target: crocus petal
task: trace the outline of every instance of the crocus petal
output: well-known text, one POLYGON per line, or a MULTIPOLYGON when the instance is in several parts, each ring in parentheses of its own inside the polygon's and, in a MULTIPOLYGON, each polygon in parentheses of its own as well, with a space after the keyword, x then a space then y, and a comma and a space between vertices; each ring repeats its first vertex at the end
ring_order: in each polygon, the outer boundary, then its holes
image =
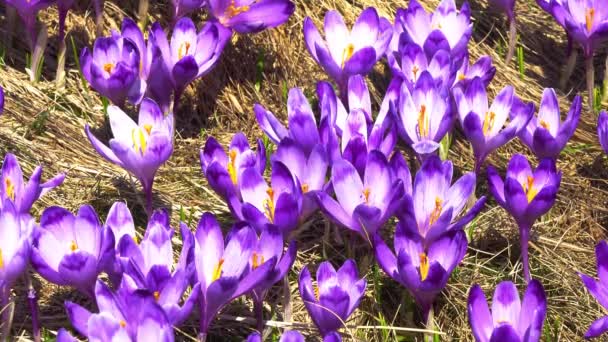
POLYGON ((601 336, 601 335, 607 331, 608 331, 608 316, 605 316, 593 322, 585 334, 584 338, 589 339, 601 336))
POLYGON ((520 342, 521 340, 517 332, 512 326, 508 324, 503 324, 505 325, 500 326, 494 330, 491 337, 489 341, 492 342, 520 342))
POLYGON ((492 317, 483 291, 479 285, 474 285, 469 292, 468 303, 468 314, 472 332, 476 340, 480 342, 488 342, 493 330, 493 326, 492 317))
POLYGON ((506 323, 515 327, 517 326, 521 308, 521 304, 518 292, 516 287, 512 282, 504 281, 497 285, 492 302, 492 311, 493 321, 495 326, 506 323))

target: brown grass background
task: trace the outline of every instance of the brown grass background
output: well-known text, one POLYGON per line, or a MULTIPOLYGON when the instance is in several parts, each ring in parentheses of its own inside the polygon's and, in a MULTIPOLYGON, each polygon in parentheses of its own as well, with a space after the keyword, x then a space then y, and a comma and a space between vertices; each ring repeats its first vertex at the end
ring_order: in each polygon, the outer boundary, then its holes
MULTIPOLYGON (((169 162, 160 169, 155 186, 154 206, 170 208, 174 226, 179 220, 180 210, 192 219, 192 229, 203 211, 213 211, 229 228, 230 218, 226 207, 208 186, 200 171, 198 152, 210 134, 227 144, 234 132, 243 131, 252 139, 263 136, 252 113, 253 103, 261 103, 282 119, 286 119, 285 88, 301 87, 309 98, 315 98, 315 81, 328 78, 305 51, 302 33, 302 20, 309 15, 319 25, 328 9, 338 9, 351 25, 364 7, 375 6, 383 16, 393 19, 396 8, 408 6, 404 0, 296 0, 296 14, 280 28, 249 36, 236 36, 226 50, 215 70, 189 87, 177 117, 175 151, 169 162), (259 74, 255 65, 262 59, 263 73, 259 74)), ((27 177, 38 163, 45 166, 44 179, 60 171, 68 171, 65 183, 38 202, 33 210, 36 218, 46 206, 59 205, 74 211, 82 204, 92 204, 103 220, 113 201, 126 201, 136 217, 138 229, 145 229, 142 192, 127 173, 99 157, 86 139, 83 128, 86 122, 97 128, 98 136, 109 140, 110 135, 99 96, 81 83, 72 52, 72 44, 68 42, 66 87, 58 87, 53 83, 57 48, 57 16, 55 7, 41 12, 40 17, 50 30, 42 81, 33 85, 24 73, 26 44, 23 31, 7 32, 2 24, 1 35, 14 34, 12 47, 6 47, 5 66, 0 69, 0 82, 6 93, 6 113, 0 118, 0 153, 12 152, 17 155, 27 177)), ((532 275, 543 283, 548 296, 548 313, 543 341, 579 341, 591 322, 606 313, 584 289, 575 272, 595 273, 594 245, 606 237, 608 185, 605 159, 596 138, 596 115, 585 108, 577 131, 557 165, 564 175, 556 206, 534 226, 530 251, 532 275)), ((407 292, 374 266, 368 245, 358 242, 353 246, 332 236, 324 238, 323 218, 319 215, 298 232, 299 257, 290 276, 295 326, 316 341, 315 333, 297 292, 297 273, 307 264, 315 265, 328 258, 338 267, 346 257, 354 257, 368 281, 368 290, 358 311, 354 314, 344 335, 345 340, 368 341, 419 341, 422 335, 401 328, 422 328, 407 292)), ((506 85, 513 84, 519 96, 538 105, 544 87, 556 87, 565 61, 565 34, 532 0, 519 0, 517 6, 520 43, 525 52, 525 77, 521 80, 515 62, 509 66, 503 62, 507 27, 503 16, 488 9, 486 0, 471 0, 474 31, 469 47, 472 59, 485 54, 492 56, 498 71, 489 91, 491 98, 506 85)), ((496 284, 503 280, 513 280, 523 289, 518 234, 515 224, 505 211, 490 200, 474 225, 470 247, 462 266, 456 271, 436 305, 435 325, 445 341, 471 341, 465 304, 468 290, 473 283, 479 283, 490 297, 496 284)), ((42 322, 50 341, 57 328, 70 326, 62 306, 64 299, 85 301, 70 290, 51 285, 37 278, 36 285, 41 295, 42 322)), ((248 300, 242 299, 227 308, 212 326, 210 341, 239 341, 253 329, 248 300)), ((81 0, 67 18, 68 39, 72 38, 78 50, 94 41, 93 6, 81 0)), ((119 28, 124 15, 136 17, 137 1, 106 0, 104 18, 106 31, 119 28)), ((18 298, 13 330, 22 339, 27 341, 31 322, 24 299, 25 289, 19 285, 15 291, 18 298)), ((584 75, 581 58, 567 87, 558 91, 564 116, 574 95, 584 90, 584 75)), ((457 135, 449 156, 462 173, 473 168, 472 150, 462 136, 457 135)), ((387 68, 381 62, 368 79, 376 109, 390 78, 387 68)), ((517 152, 532 155, 520 142, 515 140, 492 155, 488 161, 504 170, 510 156, 517 152)), ((273 326, 283 326, 282 289, 277 286, 266 309, 273 312, 273 326)), ((161 21, 166 28, 170 13, 169 1, 151 2, 148 22, 161 21)), ((195 334, 197 321, 195 315, 177 334, 178 340, 190 340, 195 334)), ((603 75, 604 50, 596 58, 597 80, 603 75)), ((478 179, 477 196, 487 192, 485 178, 478 179)), ((438 0, 422 0, 423 6, 433 10, 438 0)), ((417 169, 416 163, 410 158, 412 170, 417 169)), ((195 18, 199 24, 205 18, 201 15, 195 18)), ((1 6, 3 25, 6 10, 1 6)))

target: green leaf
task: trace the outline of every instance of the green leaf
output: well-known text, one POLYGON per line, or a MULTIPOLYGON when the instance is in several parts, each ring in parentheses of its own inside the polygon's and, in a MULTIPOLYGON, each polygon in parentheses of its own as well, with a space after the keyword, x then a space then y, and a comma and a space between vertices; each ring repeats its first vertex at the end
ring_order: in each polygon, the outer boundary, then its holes
POLYGON ((452 134, 448 132, 441 141, 440 143, 439 152, 440 157, 443 161, 448 159, 449 152, 452 142, 452 134))
POLYGON ((265 56, 264 55, 264 51, 263 49, 259 52, 256 64, 256 76, 255 87, 256 91, 260 91, 262 82, 263 81, 264 65, 265 56))
POLYGON ((517 49, 517 59, 520 78, 521 79, 523 80, 525 76, 525 68, 524 55, 524 51, 522 46, 518 46, 517 49))

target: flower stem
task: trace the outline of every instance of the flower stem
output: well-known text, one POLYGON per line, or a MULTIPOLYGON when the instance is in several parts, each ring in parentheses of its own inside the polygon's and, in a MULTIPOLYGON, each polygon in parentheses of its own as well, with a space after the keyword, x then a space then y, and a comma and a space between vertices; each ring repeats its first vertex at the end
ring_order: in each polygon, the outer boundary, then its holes
POLYGON ((531 226, 523 224, 520 224, 520 234, 521 252, 524 278, 528 284, 532 278, 531 277, 529 266, 529 259, 528 250, 529 234, 531 226))
MULTIPOLYGON (((428 307, 423 309, 424 313, 425 324, 425 328, 428 330, 433 330, 435 329, 434 322, 434 315, 433 306, 431 305, 428 307)), ((424 341, 429 342, 433 342, 433 335, 429 333, 425 334, 424 341)))
POLYGON ((48 31, 46 25, 43 24, 37 36, 34 46, 32 54, 30 69, 29 71, 30 75, 30 80, 33 82, 38 82, 40 77, 42 65, 44 58, 44 51, 46 47, 48 36, 48 31))
POLYGON ((608 100, 608 57, 607 55, 605 62, 605 70, 602 88, 602 102, 606 102, 604 101, 608 100))
POLYGON ((11 329, 13 317, 14 309, 14 302, 10 298, 10 288, 6 287, 6 285, 2 285, 0 288, 0 308, 1 318, 0 323, 2 323, 2 329, 0 333, 0 342, 6 342, 11 340, 11 329))
POLYGON ((263 335, 264 326, 263 309, 263 300, 261 300, 254 298, 253 302, 254 306, 254 312, 257 322, 257 329, 262 337, 263 335))
POLYGON ((55 81, 57 85, 62 85, 64 81, 65 77, 65 64, 67 47, 65 39, 64 39, 60 41, 60 44, 57 59, 57 63, 56 76, 55 81))
POLYGON ((149 0, 140 0, 139 2, 138 17, 141 30, 145 32, 145 28, 147 23, 147 17, 149 5, 149 0))
POLYGON ((103 16, 104 4, 104 0, 94 0, 94 4, 96 16, 95 22, 96 26, 96 33, 97 37, 101 37, 103 33, 103 16))
POLYGON ((41 342, 41 330, 39 322, 39 314, 38 299, 36 295, 36 291, 32 284, 31 278, 31 274, 28 272, 26 276, 26 281, 28 289, 28 304, 30 308, 32 320, 32 331, 33 337, 35 342, 41 342))
POLYGON ((588 95, 588 100, 589 110, 593 111, 594 107, 594 82, 595 84, 594 76, 594 72, 593 55, 587 57, 585 61, 586 73, 586 79, 588 95))
POLYGON ((6 6, 6 32, 4 41, 4 45, 5 49, 9 49, 12 45, 13 32, 14 32, 16 17, 17 17, 16 10, 13 6, 6 6))
POLYGON ((562 90, 564 90, 568 81, 570 78, 573 72, 576 65, 578 54, 576 49, 570 49, 570 52, 561 78, 560 79, 559 85, 562 90))
POLYGON ((508 51, 506 56, 505 63, 508 65, 511 61, 514 55, 515 48, 517 40, 517 31, 515 18, 514 16, 511 18, 509 18, 509 34, 508 51))
POLYGON ((144 185, 145 201, 145 208, 148 218, 150 218, 152 214, 153 210, 153 181, 151 181, 148 185, 144 185))
POLYGON ((287 275, 286 275, 283 280, 283 290, 284 294, 283 303, 284 314, 283 321, 286 322, 291 322, 292 320, 292 306, 291 293, 289 280, 287 275))
POLYGON ((199 333, 197 340, 200 342, 204 342, 206 341, 207 333, 201 333, 203 332, 199 333))

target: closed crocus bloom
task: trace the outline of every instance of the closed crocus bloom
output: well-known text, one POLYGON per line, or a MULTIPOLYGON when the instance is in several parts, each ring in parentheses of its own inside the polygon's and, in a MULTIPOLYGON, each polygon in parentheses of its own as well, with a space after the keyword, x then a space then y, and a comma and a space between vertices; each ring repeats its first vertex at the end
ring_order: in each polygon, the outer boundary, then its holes
POLYGON ((412 193, 404 202, 403 210, 397 211, 397 216, 406 223, 404 227, 419 235, 426 245, 435 240, 447 231, 460 229, 472 221, 485 205, 486 196, 479 198, 471 208, 462 215, 467 202, 474 192, 476 183, 476 173, 470 172, 465 174, 453 184, 451 184, 453 176, 453 164, 449 161, 442 161, 438 156, 432 156, 423 162, 421 169, 416 174, 412 193))
POLYGON ((4 95, 4 90, 0 85, 0 115, 2 115, 4 111, 4 100, 5 102, 4 95))
POLYGON ((6 4, 13 6, 24 23, 29 35, 30 43, 33 48, 36 41, 36 36, 37 34, 35 29, 37 16, 39 11, 48 7, 54 4, 57 0, 5 0, 6 4))
MULTIPOLYGON (((125 202, 115 202, 111 207, 109 211, 105 222, 104 229, 111 231, 115 242, 114 248, 116 249, 119 243, 124 236, 127 236, 132 239, 137 241, 138 238, 135 231, 135 226, 132 215, 125 202)), ((121 282, 123 271, 122 264, 117 252, 116 257, 108 267, 107 272, 113 284, 117 285, 121 282)))
POLYGON ((600 144, 605 152, 606 153, 608 153, 608 113, 605 112, 607 111, 601 111, 598 118, 597 128, 597 132, 600 144))
POLYGON ((524 129, 532 117, 534 110, 534 104, 516 106, 516 112, 513 105, 516 98, 512 85, 505 87, 496 97, 489 109, 487 94, 483 81, 479 78, 475 78, 466 90, 456 87, 453 92, 456 104, 458 108, 459 118, 465 134, 472 146, 476 162, 475 171, 479 172, 484 161, 489 154, 512 139, 524 129), (511 117, 510 123, 506 121, 511 117))
POLYGON ((149 99, 144 99, 141 104, 137 123, 119 108, 115 106, 108 107, 108 113, 111 129, 114 136, 109 142, 109 147, 105 145, 92 134, 88 123, 85 128, 87 136, 93 147, 100 155, 109 161, 125 169, 139 179, 146 195, 146 210, 150 216, 152 209, 152 188, 155 175, 159 167, 167 161, 173 152, 173 114, 169 113, 166 117, 156 103, 149 99))
POLYGON ((353 260, 349 259, 336 271, 328 260, 320 264, 316 274, 316 286, 312 285, 312 280, 310 272, 307 267, 302 268, 299 278, 299 288, 301 297, 308 312, 319 331, 324 336, 331 334, 341 328, 347 322, 349 317, 359 305, 365 291, 366 285, 366 280, 358 276, 357 266, 353 260))
POLYGON ((62 207, 50 207, 43 212, 40 221, 40 227, 34 238, 31 261, 34 268, 43 278, 52 283, 64 286, 71 286, 92 297, 96 279, 99 274, 106 269, 113 256, 114 250, 114 240, 112 234, 102 228, 96 213, 90 205, 81 206, 76 216, 62 207))
POLYGON ((0 176, 0 203, 4 203, 8 199, 14 204, 15 208, 20 215, 28 215, 34 203, 34 202, 54 188, 62 184, 65 178, 65 174, 61 173, 44 183, 40 183, 43 169, 41 165, 35 169, 27 183, 24 180, 21 168, 17 159, 12 153, 6 153, 0 176))
MULTIPOLYGON (((604 308, 608 308, 608 244, 606 241, 602 241, 595 247, 597 271, 599 279, 597 281, 591 277, 581 273, 579 275, 583 283, 589 292, 604 308)), ((608 316, 605 316, 593 322, 585 334, 585 338, 589 339, 597 337, 608 331, 608 316)))
MULTIPOLYGON (((156 303, 155 296, 145 291, 133 293, 126 289, 125 284, 121 284, 116 292, 112 292, 109 287, 100 280, 98 280, 95 287, 95 297, 99 313, 92 313, 74 302, 66 301, 65 305, 68 316, 73 326, 77 332, 86 337, 91 341, 123 341, 142 342, 149 341, 170 342, 174 340, 173 328, 170 321, 160 305, 156 303)), ((73 341, 65 330, 61 337, 66 341, 73 341)))
POLYGON ((439 147, 439 143, 450 129, 454 121, 451 109, 446 97, 440 95, 441 90, 437 88, 434 79, 428 71, 424 71, 414 85, 411 91, 405 82, 401 88, 398 112, 395 119, 399 127, 399 131, 402 139, 412 147, 419 157, 423 159, 430 154, 436 151, 439 147))
POLYGON ((197 279, 200 285, 199 305, 200 313, 200 335, 204 339, 211 323, 217 313, 228 303, 255 288, 267 279, 269 274, 276 264, 276 258, 265 261, 252 271, 248 265, 252 259, 257 237, 255 232, 251 227, 241 224, 235 225, 225 244, 219 224, 213 215, 209 213, 204 213, 199 223, 195 236, 194 258, 196 267, 197 279))
POLYGON ((302 207, 302 190, 300 185, 298 184, 289 170, 282 162, 272 162, 271 180, 270 186, 255 168, 248 168, 243 171, 242 176, 242 181, 240 185, 240 191, 242 198, 241 212, 235 214, 240 218, 248 222, 260 233, 263 226, 270 223, 277 226, 285 236, 298 226, 300 216, 302 207))
POLYGON ((211 15, 217 19, 222 25, 235 31, 241 33, 256 33, 268 28, 272 28, 280 25, 286 22, 293 13, 295 9, 295 5, 289 0, 209 0, 208 5, 211 15))
POLYGON ((337 200, 333 199, 330 195, 324 192, 318 192, 317 197, 321 210, 334 222, 358 233, 365 239, 371 242, 373 238, 399 206, 404 195, 404 188, 402 179, 393 179, 393 171, 386 158, 383 154, 377 151, 372 151, 368 156, 363 177, 361 177, 353 165, 345 160, 335 162, 332 168, 331 181, 337 200))
POLYGON ((513 216, 519 227, 525 280, 531 280, 528 259, 528 243, 530 230, 537 219, 549 211, 555 202, 561 181, 561 172, 557 172, 554 159, 542 159, 534 172, 524 155, 516 154, 510 159, 504 183, 496 169, 491 166, 488 167, 488 177, 489 189, 498 204, 504 208, 513 216))
POLYGON ((486 299, 484 293, 479 285, 475 285, 471 288, 468 299, 468 314, 473 336, 477 342, 536 342, 540 340, 543 333, 543 325, 546 315, 547 305, 545 292, 540 282, 532 279, 529 283, 521 301, 515 284, 509 281, 503 281, 497 285, 492 301, 491 312, 486 299))
POLYGON ((209 137, 206 142, 204 147, 200 152, 200 160, 202 172, 212 189, 221 196, 230 208, 232 212, 236 213, 240 212, 240 191, 239 189, 242 179, 241 173, 248 168, 255 168, 262 176, 266 167, 266 152, 263 143, 259 138, 257 141, 257 150, 253 151, 246 137, 241 131, 233 136, 227 152, 214 137, 209 137))
POLYGON ((576 96, 573 101, 568 115, 565 120, 561 123, 559 105, 557 97, 553 89, 549 88, 544 90, 539 109, 538 116, 533 116, 526 128, 521 131, 519 135, 521 139, 532 151, 539 159, 546 158, 557 159, 560 153, 576 130, 581 112, 581 96, 576 96))
POLYGON ((152 24, 151 33, 151 39, 161 52, 163 61, 174 91, 174 112, 180 97, 185 88, 194 80, 208 73, 218 60, 230 36, 230 32, 217 23, 207 22, 198 33, 195 25, 190 18, 184 17, 177 22, 174 26, 170 42, 159 23, 152 24))
POLYGON ((363 11, 350 31, 345 24, 341 15, 336 10, 328 11, 325 16, 324 25, 325 40, 308 16, 304 22, 304 36, 306 47, 313 58, 339 85, 341 96, 345 94, 349 77, 353 75, 365 75, 369 73, 380 58, 385 54, 392 35, 392 26, 388 20, 378 16, 376 9, 372 7, 363 11))
POLYGON ((479 77, 486 88, 487 88, 494 77, 497 69, 493 65, 492 58, 489 56, 481 56, 474 64, 470 65, 467 58, 464 59, 456 74, 453 87, 459 86, 463 89, 467 88, 473 79, 479 77))
POLYGON ((174 11, 174 18, 179 18, 199 9, 201 9, 207 5, 207 0, 172 0, 174 11))
POLYGON ((193 245, 193 237, 187 226, 182 224, 181 230, 183 245, 179 262, 174 266, 173 248, 171 242, 174 230, 169 226, 169 217, 167 211, 161 210, 155 212, 150 219, 143 239, 138 242, 129 235, 124 235, 118 244, 117 254, 122 264, 122 268, 126 276, 130 277, 132 281, 125 282, 132 293, 142 288, 152 293, 157 303, 163 307, 172 325, 178 325, 185 320, 190 313, 200 293, 198 286, 194 287, 190 296, 181 304, 181 300, 189 284, 189 280, 193 274, 193 265, 189 259, 193 245))
POLYGON ((112 103, 122 107, 127 99, 134 104, 138 104, 143 97, 146 85, 144 80, 140 79, 140 53, 134 42, 129 39, 126 39, 117 32, 113 31, 111 37, 103 37, 96 39, 92 51, 86 47, 82 50, 80 58, 83 75, 93 89, 97 91, 100 95, 107 97, 112 103))
POLYGON ((296 183, 299 184, 302 192, 302 208, 300 216, 300 221, 304 221, 318 209, 316 198, 317 191, 324 191, 326 187, 326 177, 329 161, 324 148, 321 144, 315 146, 308 157, 298 143, 290 138, 285 138, 281 142, 272 157, 272 161, 276 161, 285 165, 292 175, 296 183))
MULTIPOLYGON (((454 0, 443 0, 433 13, 428 13, 421 5, 418 1, 414 0, 409 2, 408 9, 397 10, 395 21, 395 32, 404 33, 408 42, 411 42, 421 46, 429 57, 433 56, 438 50, 445 50, 449 52, 453 60, 456 61, 466 57, 467 51, 467 45, 471 36, 472 30, 472 24, 470 20, 470 8, 466 1, 458 11, 454 0)), ((398 35, 393 35, 393 40, 400 39, 398 35)), ((396 43, 391 44, 396 47, 396 43)))
POLYGON ((375 253, 377 261, 386 274, 408 289, 423 312, 425 322, 437 296, 445 287, 452 272, 464 257, 467 247, 467 240, 466 233, 462 230, 453 230, 449 231, 433 242, 425 246, 424 240, 401 221, 397 225, 394 238, 394 253, 378 235, 375 240, 375 253))
POLYGON ((407 85, 409 90, 412 91, 415 85, 425 71, 430 74, 434 82, 435 87, 441 90, 441 93, 445 95, 451 88, 453 80, 452 62, 448 51, 442 50, 437 51, 431 58, 428 58, 421 47, 413 43, 408 42, 402 38, 398 53, 387 55, 393 74, 402 78, 407 85))
POLYGON ((0 210, 0 305, 5 306, 9 298, 10 290, 17 278, 23 274, 28 263, 30 251, 31 236, 34 224, 34 220, 21 220, 19 213, 13 203, 8 200, 4 200, 4 204, 0 210))

